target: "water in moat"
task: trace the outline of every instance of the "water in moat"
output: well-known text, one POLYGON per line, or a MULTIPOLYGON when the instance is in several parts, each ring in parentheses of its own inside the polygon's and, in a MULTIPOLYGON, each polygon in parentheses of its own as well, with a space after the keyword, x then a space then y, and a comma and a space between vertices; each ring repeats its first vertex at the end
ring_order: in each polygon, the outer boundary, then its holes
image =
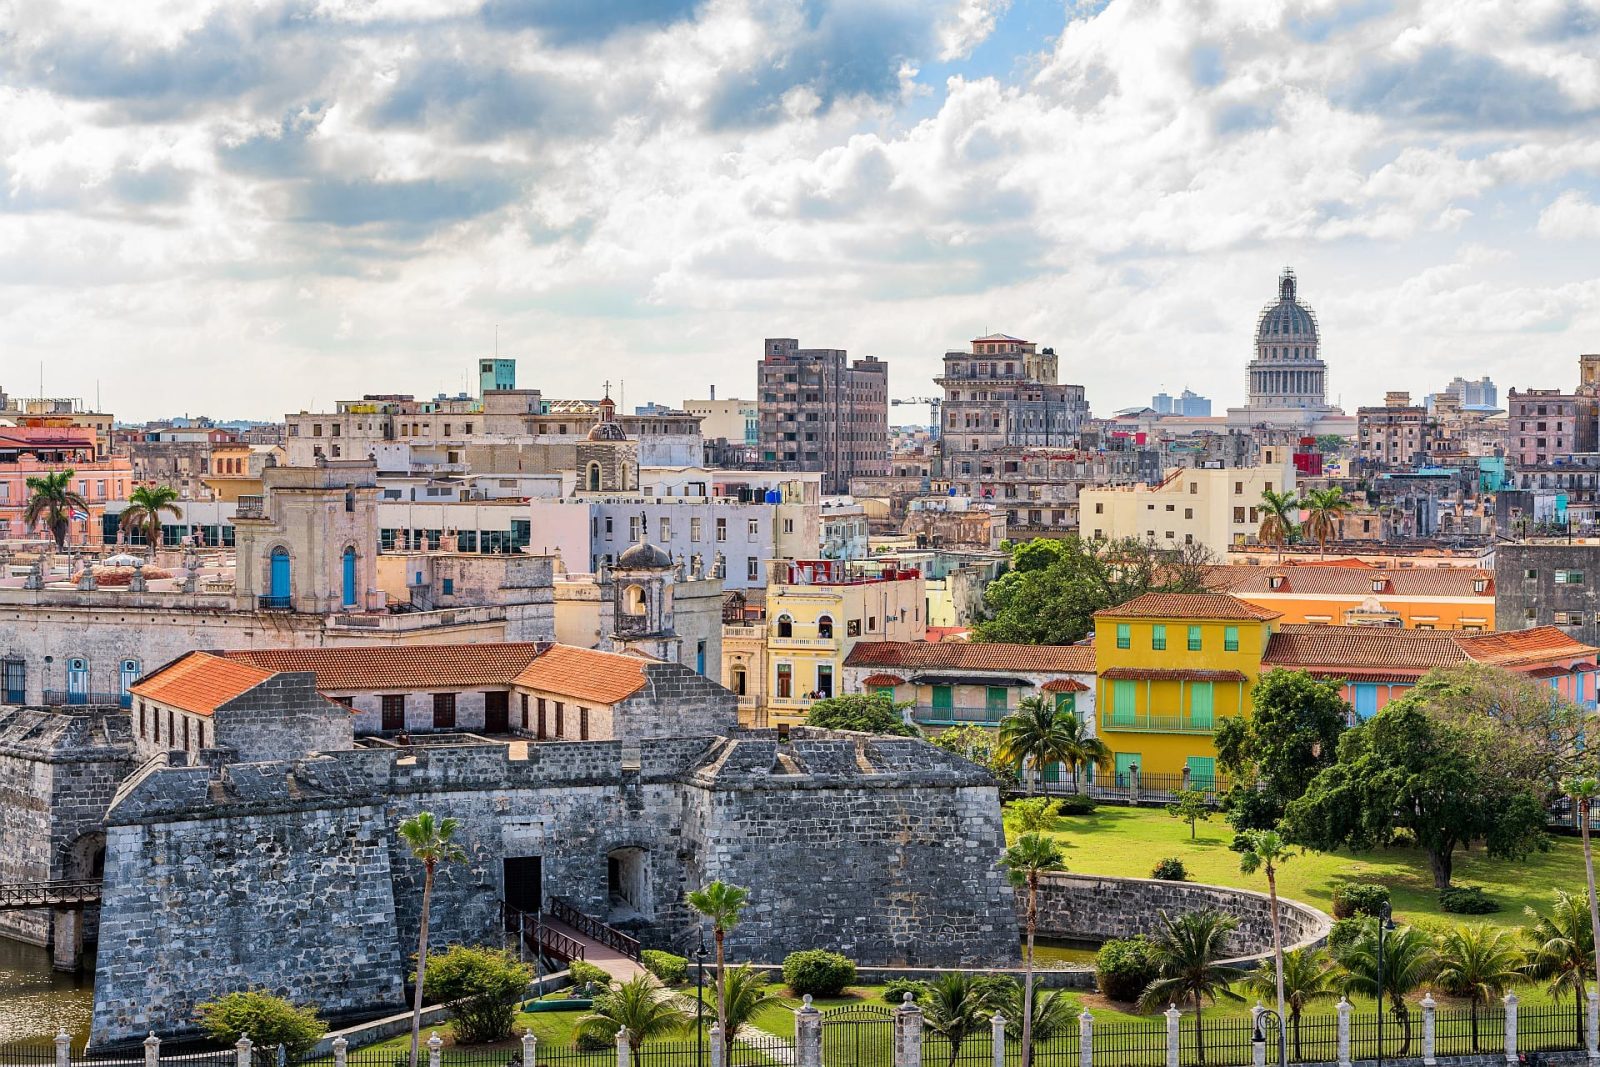
POLYGON ((35 1045, 49 1042, 63 1027, 73 1037, 75 1047, 88 1038, 92 1009, 92 973, 67 974, 52 970, 49 952, 45 949, 0 937, 0 1049, 13 1044, 35 1045))

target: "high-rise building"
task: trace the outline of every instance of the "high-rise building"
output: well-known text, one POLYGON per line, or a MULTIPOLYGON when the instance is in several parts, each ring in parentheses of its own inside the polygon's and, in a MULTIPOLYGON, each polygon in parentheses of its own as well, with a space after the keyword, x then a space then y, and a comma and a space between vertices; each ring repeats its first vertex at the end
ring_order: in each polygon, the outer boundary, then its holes
POLYGON ((848 493, 851 477, 885 476, 888 471, 888 421, 887 364, 873 357, 849 361, 845 350, 800 348, 797 338, 769 338, 764 341, 764 355, 758 367, 759 450, 761 464, 786 470, 822 472, 825 493, 848 493))
POLYGON ((1456 376, 1442 392, 1457 396, 1462 409, 1494 409, 1498 407, 1498 389, 1489 377, 1485 376, 1476 381, 1468 381, 1456 376))
POLYGON ((1258 319, 1255 340, 1255 357, 1247 367, 1247 401, 1244 407, 1228 409, 1229 425, 1241 428, 1268 427, 1320 433, 1319 422, 1344 413, 1326 401, 1326 364, 1320 357, 1320 332, 1314 313, 1297 298, 1297 279, 1292 269, 1285 269, 1279 280, 1278 299, 1264 308, 1258 319))
POLYGON ((515 390, 516 364, 515 359, 494 357, 479 360, 479 396, 491 391, 515 390))
POLYGON ((1419 466, 1426 461, 1430 438, 1425 426, 1428 414, 1422 405, 1412 405, 1409 391, 1388 391, 1383 406, 1362 406, 1357 409, 1358 429, 1357 457, 1377 470, 1419 466))

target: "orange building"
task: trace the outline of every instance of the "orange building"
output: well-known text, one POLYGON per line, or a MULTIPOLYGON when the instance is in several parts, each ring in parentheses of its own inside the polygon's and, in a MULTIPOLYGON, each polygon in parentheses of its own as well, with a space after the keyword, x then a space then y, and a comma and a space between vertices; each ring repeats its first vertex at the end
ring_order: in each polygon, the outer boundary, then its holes
POLYGON ((1215 568, 1209 582, 1214 590, 1225 591, 1254 605, 1281 613, 1282 624, 1321 624, 1483 632, 1495 629, 1495 586, 1493 570, 1453 567, 1382 567, 1352 559, 1325 563, 1295 562, 1269 566, 1227 566, 1215 568))
POLYGON ((71 488, 88 504, 88 510, 71 516, 67 542, 78 545, 102 545, 105 502, 125 499, 132 485, 131 463, 126 456, 100 456, 95 429, 89 427, 19 426, 0 428, 0 539, 13 538, 50 539, 52 533, 42 524, 29 525, 24 516, 33 492, 27 487, 27 478, 72 469, 71 488))

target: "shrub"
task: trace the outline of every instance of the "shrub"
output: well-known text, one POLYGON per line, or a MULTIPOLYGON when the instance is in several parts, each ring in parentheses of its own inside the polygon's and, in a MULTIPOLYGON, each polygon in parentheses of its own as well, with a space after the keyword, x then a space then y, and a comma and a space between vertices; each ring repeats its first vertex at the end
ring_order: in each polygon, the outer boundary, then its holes
POLYGON ((911 993, 914 1001, 922 999, 928 988, 927 983, 919 980, 904 978, 894 978, 885 983, 882 994, 882 998, 885 1003, 898 1007, 904 1002, 905 993, 911 993))
POLYGON ((1142 935, 1127 939, 1108 940, 1100 949, 1095 958, 1096 983, 1100 993, 1113 1001, 1136 1001, 1158 973, 1152 945, 1142 935))
POLYGON ((1058 814, 1063 816, 1092 814, 1097 808, 1097 804, 1090 796, 1073 793, 1057 798, 1058 807, 1058 814))
POLYGON ((1497 900, 1485 892, 1481 886, 1471 885, 1446 887, 1438 892, 1438 898, 1441 909, 1446 912, 1460 914, 1486 914, 1499 910, 1500 906, 1497 900))
POLYGON ((1360 937, 1367 922, 1365 915, 1338 919, 1333 923, 1327 938, 1327 943, 1330 955, 1336 960, 1340 959, 1360 937))
POLYGON ((257 1046, 283 1045, 291 1060, 302 1056, 311 1049, 324 1034, 326 1027, 312 1007, 297 1008, 289 1001, 260 990, 229 993, 219 999, 198 1005, 197 1021, 215 1042, 231 1047, 246 1033, 257 1046))
POLYGON ((458 1042, 472 1044, 501 1040, 510 1037, 513 1031, 517 1003, 526 992, 535 972, 532 967, 519 961, 515 955, 505 950, 459 945, 453 945, 445 952, 429 960, 425 993, 447 1004, 455 1021, 455 1035, 458 1042))
POLYGON ((1151 877, 1155 879, 1174 881, 1187 881, 1187 871, 1181 859, 1174 857, 1168 857, 1158 861, 1152 870, 1151 877))
POLYGON ((608 989, 612 982, 611 976, 601 968, 596 965, 579 960, 574 960, 569 965, 569 973, 575 986, 582 988, 591 988, 601 990, 608 989))
POLYGON ((1387 886, 1377 883, 1344 883, 1334 887, 1332 898, 1332 914, 1340 920, 1359 915, 1378 916, 1383 905, 1390 902, 1390 893, 1387 886))
POLYGON ((782 971, 784 981, 795 995, 832 996, 838 994, 856 978, 856 967, 854 962, 842 955, 818 949, 791 952, 784 960, 782 971))
POLYGON ((1009 817, 1014 828, 1020 833, 1037 833, 1054 829, 1056 820, 1060 813, 1060 801, 1046 797, 1031 797, 1014 801, 1006 807, 1004 814, 1009 817))
POLYGON ((1229 845, 1229 849, 1234 852, 1242 854, 1250 851, 1253 847, 1252 843, 1247 833, 1243 832, 1236 833, 1229 845))
POLYGON ((688 959, 662 950, 646 949, 641 952, 641 962, 646 969, 664 984, 675 985, 683 982, 687 979, 688 959))

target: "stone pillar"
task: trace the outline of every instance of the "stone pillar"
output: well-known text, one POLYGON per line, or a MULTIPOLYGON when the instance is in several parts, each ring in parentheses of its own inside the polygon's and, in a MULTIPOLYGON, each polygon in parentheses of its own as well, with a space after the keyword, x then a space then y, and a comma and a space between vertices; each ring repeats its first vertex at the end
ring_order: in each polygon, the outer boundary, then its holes
POLYGON ((441 1059, 441 1051, 443 1043, 436 1031, 433 1031, 427 1043, 429 1067, 440 1067, 441 1059))
POLYGON ((616 1058, 616 1067, 630 1067, 630 1031, 625 1027, 620 1027, 615 1038, 616 1058))
POLYGON ((820 1012, 813 1006, 811 994, 805 994, 802 1007, 795 1012, 795 1037, 796 1067, 822 1067, 822 1025, 820 1012))
POLYGON ((54 1038, 55 1052, 55 1067, 70 1067, 70 1048, 71 1040, 70 1035, 62 1028, 54 1038))
POLYGON ((992 1067, 1005 1067, 1006 1040, 1005 1031, 1006 1020, 1001 1012, 996 1011, 991 1019, 992 1067))
POLYGON ((347 1067, 348 1043, 346 1039, 341 1036, 335 1038, 331 1043, 335 1067, 347 1067))
POLYGON ((54 909, 52 916, 52 968, 58 971, 75 971, 81 968, 83 941, 83 914, 81 906, 54 909))
POLYGON ((151 1031, 143 1043, 145 1067, 159 1067, 159 1061, 160 1039, 151 1031))
POLYGON ((1505 1054, 1506 1062, 1511 1065, 1518 1064, 1517 1045, 1517 1034, 1518 998, 1514 992, 1505 994, 1504 1003, 1504 1022, 1505 1054))
POLYGON ((242 1035, 235 1045, 236 1053, 236 1067, 251 1067, 252 1061, 252 1052, 253 1044, 248 1035, 242 1035))
POLYGON ((527 1067, 533 1067, 536 1062, 536 1052, 537 1040, 531 1029, 526 1029, 521 1039, 523 1063, 527 1067))
POLYGON ((1138 805, 1140 797, 1140 782, 1141 776, 1140 769, 1137 764, 1129 764, 1129 801, 1131 805, 1138 805))
POLYGON ((1341 996, 1337 1009, 1338 1019, 1337 1060, 1339 1067, 1352 1067, 1351 1050, 1351 1018, 1352 1006, 1346 997, 1341 996))
POLYGON ((713 1021, 708 1035, 710 1056, 710 1067, 724 1067, 724 1050, 720 1025, 713 1021))
POLYGON ((1093 1067, 1092 1047, 1093 1035, 1093 1015, 1086 1009, 1079 1015, 1080 1031, 1080 1044, 1079 1063, 1080 1067, 1093 1067))
POLYGON ((1181 779, 1180 788, 1186 791, 1191 788, 1191 772, 1187 763, 1182 769, 1180 777, 1181 779))
POLYGON ((1588 993, 1587 1002, 1587 1020, 1588 1024, 1587 1037, 1587 1056, 1591 1063, 1600 1060, 1600 990, 1592 989, 1588 993))
POLYGON ((1262 1004, 1258 1001, 1250 1010, 1252 1029, 1252 1061, 1253 1067, 1265 1067, 1267 1042, 1257 1042, 1253 1040, 1253 1034, 1262 1032, 1261 1021, 1261 1016, 1264 1011, 1262 1004))
POLYGON ((1181 1014, 1174 1003, 1169 1003, 1169 1008, 1164 1014, 1166 1022, 1166 1067, 1179 1067, 1180 1057, 1180 1034, 1181 1014))
POLYGON ((895 1013, 893 1067, 921 1067, 923 1014, 915 1004, 912 993, 906 992, 904 1001, 895 1013))
POLYGON ((1422 1058, 1425 1067, 1434 1067, 1437 1061, 1435 1053, 1436 1015, 1436 1004, 1429 990, 1421 1002, 1423 1017, 1422 1058))

